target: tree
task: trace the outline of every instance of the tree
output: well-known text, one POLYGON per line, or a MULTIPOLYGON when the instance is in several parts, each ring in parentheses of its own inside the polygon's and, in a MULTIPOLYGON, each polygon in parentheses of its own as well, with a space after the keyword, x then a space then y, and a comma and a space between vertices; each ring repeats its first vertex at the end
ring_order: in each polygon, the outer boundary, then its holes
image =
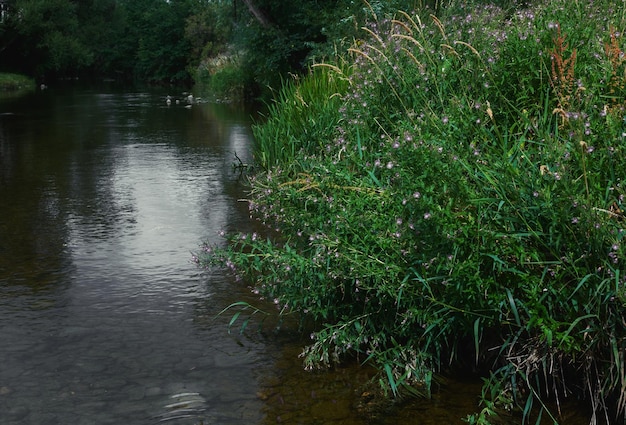
POLYGON ((304 69, 307 56, 315 46, 326 41, 322 30, 323 24, 319 18, 324 15, 326 10, 335 8, 335 2, 320 2, 313 0, 309 0, 298 2, 287 2, 275 0, 244 0, 245 8, 238 18, 235 42, 245 54, 244 66, 260 86, 275 86, 279 84, 280 78, 288 72, 298 72, 304 69))
POLYGON ((5 71, 11 71, 34 75, 41 79, 69 76, 93 76, 129 79, 134 78, 147 83, 184 83, 190 81, 187 65, 193 61, 190 40, 185 37, 186 20, 205 3, 197 0, 1 0, 11 2, 10 13, 4 13, 0 22, 0 68, 5 71))
POLYGON ((297 2, 290 2, 278 0, 241 0, 246 7, 237 20, 236 42, 245 55, 244 65, 248 74, 252 74, 259 85, 276 87, 288 72, 303 72, 312 62, 322 60, 329 55, 334 54, 335 48, 347 47, 359 34, 359 28, 374 15, 380 19, 391 16, 399 10, 413 10, 423 2, 415 0, 372 0, 368 2, 360 0, 304 0, 297 2))
POLYGON ((69 0, 15 0, 7 19, 2 24, 3 30, 0 34, 2 38, 0 43, 3 47, 2 56, 2 63, 5 68, 22 72, 26 71, 42 78, 48 74, 64 75, 86 67, 91 63, 92 57, 88 47, 83 44, 78 36, 79 24, 76 13, 77 5, 69 0))
POLYGON ((134 72, 135 78, 147 83, 165 82, 170 83, 185 83, 191 79, 187 69, 193 47, 185 37, 185 31, 186 19, 194 13, 196 3, 192 0, 128 0, 123 3, 128 13, 127 39, 136 46, 134 72))
POLYGON ((83 44, 89 47, 92 57, 92 61, 89 68, 89 73, 94 76, 103 76, 130 79, 132 75, 134 50, 129 49, 128 40, 123 39, 126 29, 126 13, 117 0, 75 0, 77 5, 77 18, 80 24, 78 36, 83 44))
POLYGON ((266 16, 265 12, 258 7, 253 0, 243 0, 244 4, 245 4, 249 11, 261 25, 266 28, 272 26, 270 19, 266 16))
POLYGON ((232 21, 233 13, 232 3, 223 1, 211 1, 202 3, 194 13, 186 19, 185 32, 185 38, 190 44, 192 49, 191 54, 192 65, 196 65, 204 60, 224 52, 228 49, 231 40, 233 23, 232 21))

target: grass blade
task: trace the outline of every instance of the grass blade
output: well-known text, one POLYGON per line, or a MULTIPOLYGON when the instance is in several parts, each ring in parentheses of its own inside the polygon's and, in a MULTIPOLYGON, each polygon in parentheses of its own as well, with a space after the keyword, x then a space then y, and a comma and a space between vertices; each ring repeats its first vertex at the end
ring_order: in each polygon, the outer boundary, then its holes
POLYGON ((517 308, 515 301, 511 292, 507 287, 506 290, 507 296, 510 306, 511 306, 511 310, 514 316, 516 323, 520 328, 521 326, 521 322, 517 308))

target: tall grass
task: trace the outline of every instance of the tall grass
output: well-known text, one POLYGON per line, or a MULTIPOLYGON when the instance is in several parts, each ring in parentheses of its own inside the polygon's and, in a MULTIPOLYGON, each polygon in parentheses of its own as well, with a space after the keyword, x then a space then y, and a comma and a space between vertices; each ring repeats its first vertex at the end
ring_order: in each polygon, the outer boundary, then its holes
POLYGON ((483 406, 465 420, 485 425, 500 408, 516 412, 521 422, 559 422, 561 401, 574 396, 585 400, 593 413, 590 423, 609 423, 625 418, 626 282, 624 275, 624 205, 626 169, 626 81, 623 37, 625 6, 604 0, 592 2, 552 1, 505 9, 489 4, 450 1, 439 14, 398 12, 397 16, 372 21, 345 57, 340 71, 329 66, 283 91, 265 124, 255 129, 260 145, 257 157, 267 170, 252 178, 250 196, 251 213, 280 234, 280 238, 262 238, 257 235, 231 235, 228 249, 214 250, 199 261, 204 265, 223 264, 249 279, 263 296, 273 298, 283 314, 297 312, 319 324, 303 354, 306 368, 325 367, 353 354, 380 367, 382 384, 396 397, 406 393, 429 395, 436 376, 469 365, 486 372, 483 406))
POLYGON ((274 101, 268 105, 263 125, 254 126, 254 136, 258 143, 256 154, 257 161, 266 170, 276 166, 290 164, 301 154, 313 154, 327 149, 327 143, 335 137, 339 118, 337 112, 342 102, 341 94, 347 89, 347 78, 342 69, 335 65, 320 64, 312 68, 311 75, 305 78, 294 76, 293 80, 285 82, 283 88, 278 93, 274 101))

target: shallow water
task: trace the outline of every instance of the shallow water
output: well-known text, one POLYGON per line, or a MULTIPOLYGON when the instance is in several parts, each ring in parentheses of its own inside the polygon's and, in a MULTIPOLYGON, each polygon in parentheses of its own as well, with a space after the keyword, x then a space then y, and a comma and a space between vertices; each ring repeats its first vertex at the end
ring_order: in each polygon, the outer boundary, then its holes
POLYGON ((454 382, 430 401, 412 402, 392 411, 368 402, 366 385, 373 371, 354 364, 328 372, 303 372, 298 354, 305 342, 299 334, 286 330, 275 332, 270 324, 258 333, 252 324, 244 336, 228 331, 229 313, 217 316, 227 305, 240 300, 256 303, 248 288, 218 270, 201 271, 191 262, 192 254, 204 240, 219 241, 218 232, 255 229, 245 206, 243 176, 233 166, 237 157, 250 162, 252 146, 249 111, 231 106, 206 103, 186 107, 183 94, 154 91, 123 91, 111 88, 85 90, 65 88, 34 93, 25 97, 0 100, 0 425, 208 424, 422 424, 461 424, 463 416, 476 410, 479 382, 454 382), (184 99, 180 104, 165 105, 166 94, 184 99))
POLYGON ((203 239, 214 238, 219 231, 249 226, 245 207, 237 201, 241 194, 241 176, 232 169, 234 154, 249 159, 251 140, 247 113, 219 105, 194 105, 191 109, 166 106, 162 93, 51 90, 0 104, 3 115, 0 122, 0 322, 0 424, 150 424, 166 420, 170 423, 253 423, 263 421, 263 401, 256 396, 259 368, 271 362, 263 340, 247 338, 243 344, 228 334, 223 320, 214 320, 217 311, 248 294, 220 273, 201 273, 191 261, 191 253, 203 239))

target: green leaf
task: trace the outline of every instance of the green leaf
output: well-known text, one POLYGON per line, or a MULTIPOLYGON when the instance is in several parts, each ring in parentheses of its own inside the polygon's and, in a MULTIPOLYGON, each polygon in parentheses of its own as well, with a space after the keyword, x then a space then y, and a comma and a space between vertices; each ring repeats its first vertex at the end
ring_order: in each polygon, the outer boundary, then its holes
POLYGON ((570 325, 566 331, 562 334, 560 335, 560 339, 564 340, 578 324, 579 323, 583 320, 591 318, 596 318, 598 317, 594 314, 587 314, 587 315, 576 318, 570 325))
POLYGON ((516 304, 510 289, 506 288, 505 287, 506 294, 507 292, 507 297, 509 301, 511 308, 513 314, 517 325, 521 328, 521 321, 518 312, 516 304))
POLYGON ((240 315, 242 311, 239 311, 234 314, 233 315, 228 325, 229 329, 229 333, 230 333, 230 329, 232 326, 236 321, 240 315))
POLYGON ((478 365, 479 359, 479 353, 480 331, 480 318, 477 318, 474 323, 474 335, 475 353, 475 357, 476 365, 478 365))
POLYGON ((382 185, 380 181, 378 179, 374 174, 373 172, 368 170, 367 172, 371 179, 377 187, 382 187, 382 185))
POLYGON ((384 365, 384 369, 386 373, 389 386, 390 386, 394 395, 394 396, 398 396, 399 393, 397 384, 393 376, 393 374, 391 366, 387 363, 384 365))

